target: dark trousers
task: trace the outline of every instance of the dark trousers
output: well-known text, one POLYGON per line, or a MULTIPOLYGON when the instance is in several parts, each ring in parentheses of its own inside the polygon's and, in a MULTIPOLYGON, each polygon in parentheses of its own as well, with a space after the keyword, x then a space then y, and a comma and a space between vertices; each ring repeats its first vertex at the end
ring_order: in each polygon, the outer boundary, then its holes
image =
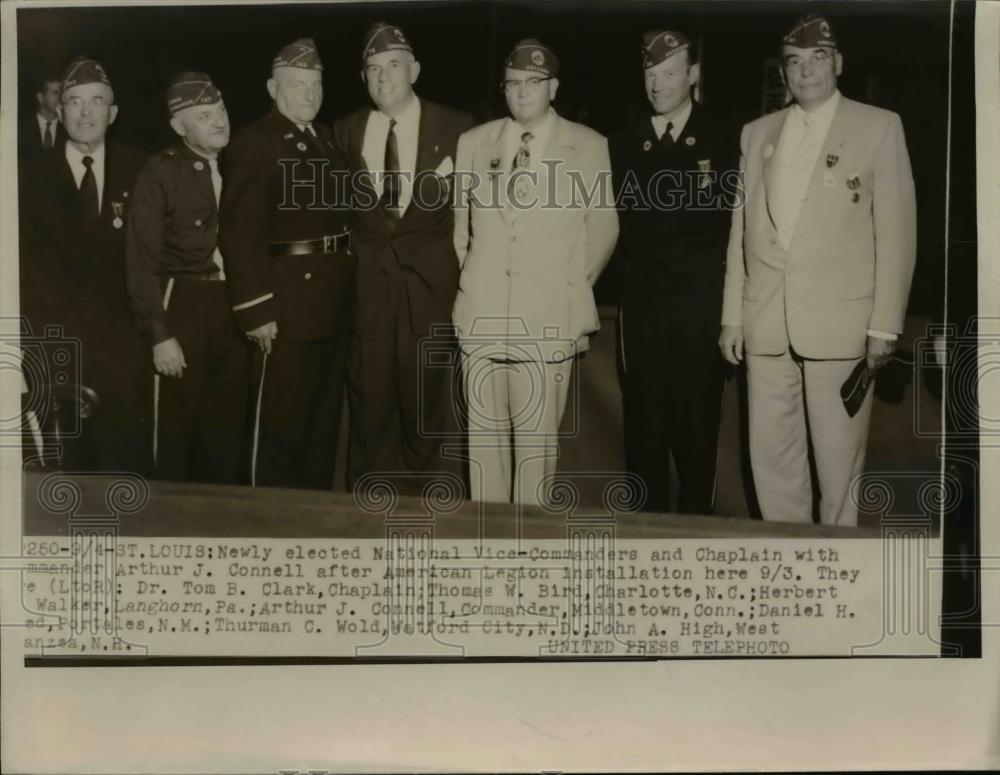
POLYGON ((252 384, 251 485, 329 490, 333 489, 334 471, 346 377, 349 332, 345 330, 331 337, 317 340, 282 339, 280 328, 270 354, 255 352, 252 384))
POLYGON ((457 449, 461 439, 454 402, 457 348, 449 320, 416 335, 412 329, 408 294, 401 280, 389 280, 389 306, 383 319, 385 324, 374 336, 354 337, 351 344, 350 373, 351 438, 348 482, 352 488, 365 474, 385 473, 403 493, 418 494, 436 474, 449 473, 452 485, 458 486, 461 466, 457 451, 447 458, 442 456, 442 445, 457 449))
POLYGON ((648 493, 644 504, 635 504, 647 511, 670 511, 669 461, 672 454, 679 478, 677 510, 682 513, 710 514, 714 506, 719 425, 724 377, 723 364, 717 343, 720 327, 721 285, 703 278, 685 282, 657 277, 652 272, 630 271, 620 321, 624 354, 624 404, 627 469, 643 479, 648 493))
POLYGON ((174 280, 166 316, 167 327, 180 344, 186 364, 182 378, 157 376, 154 388, 154 436, 155 476, 163 479, 237 484, 246 481, 246 446, 250 381, 250 346, 236 325, 232 313, 225 283, 179 277, 174 280))

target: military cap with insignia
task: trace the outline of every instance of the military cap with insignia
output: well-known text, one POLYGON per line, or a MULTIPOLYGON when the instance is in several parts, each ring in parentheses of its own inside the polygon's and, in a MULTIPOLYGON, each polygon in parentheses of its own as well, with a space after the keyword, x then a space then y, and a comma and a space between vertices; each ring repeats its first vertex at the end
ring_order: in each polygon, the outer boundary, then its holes
POLYGON ((171 81, 166 91, 166 100, 168 111, 171 116, 183 109, 197 105, 210 105, 219 102, 222 98, 222 94, 213 83, 207 74, 189 71, 178 74, 171 81))
POLYGON ((272 63, 272 70, 281 67, 292 67, 302 69, 322 71, 323 67, 319 57, 315 42, 312 38, 301 38, 281 48, 272 63))
POLYGON ((642 51, 643 65, 644 69, 654 67, 680 51, 689 50, 691 45, 689 39, 681 33, 667 30, 652 30, 646 32, 643 37, 642 51))
POLYGON ((391 50, 404 50, 413 53, 412 47, 402 30, 397 27, 381 21, 371 25, 365 35, 361 56, 362 62, 371 56, 391 50))
POLYGON ((506 60, 505 65, 508 68, 536 72, 551 78, 556 78, 559 70, 559 61, 552 51, 535 38, 527 38, 518 42, 506 60))
POLYGON ((78 56, 71 60, 63 74, 60 91, 62 93, 73 87, 90 83, 103 83, 112 89, 112 85, 104 68, 97 61, 85 56, 78 56))
POLYGON ((783 43, 789 45, 804 49, 820 47, 837 47, 836 37, 831 26, 827 20, 820 16, 810 14, 798 20, 792 28, 783 38, 783 43))

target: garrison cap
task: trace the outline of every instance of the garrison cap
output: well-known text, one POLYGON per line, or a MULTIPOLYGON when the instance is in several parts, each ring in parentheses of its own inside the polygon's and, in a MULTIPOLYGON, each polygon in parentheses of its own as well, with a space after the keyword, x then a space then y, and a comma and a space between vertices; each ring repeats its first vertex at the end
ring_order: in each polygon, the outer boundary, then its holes
POLYGON ((222 94, 215 86, 207 74, 189 71, 178 74, 171 81, 166 91, 166 99, 168 111, 171 116, 185 108, 197 105, 208 105, 218 103, 222 98, 222 94))
POLYGON ((543 75, 553 78, 557 77, 559 69, 559 61, 552 51, 535 38, 526 38, 517 43, 505 62, 507 68, 537 72, 543 75))
POLYGON ((404 50, 414 54, 410 43, 401 29, 385 22, 381 21, 371 25, 365 35, 361 58, 363 63, 368 57, 387 51, 396 50, 404 50))
POLYGON ((301 38, 281 48, 272 63, 272 70, 279 67, 292 67, 302 69, 322 71, 323 69, 314 40, 310 38, 301 38))
POLYGON ((91 83, 102 83, 112 88, 111 83, 104 68, 96 61, 84 56, 78 56, 71 60, 63 74, 61 83, 60 94, 76 86, 91 83))
POLYGON ((836 37, 830 24, 825 18, 815 15, 808 15, 798 20, 792 28, 783 38, 783 43, 805 49, 825 46, 830 47, 837 47, 836 37))
POLYGON ((654 67, 673 55, 679 52, 690 48, 690 41, 684 34, 674 31, 652 30, 646 32, 643 37, 642 55, 644 69, 654 67))

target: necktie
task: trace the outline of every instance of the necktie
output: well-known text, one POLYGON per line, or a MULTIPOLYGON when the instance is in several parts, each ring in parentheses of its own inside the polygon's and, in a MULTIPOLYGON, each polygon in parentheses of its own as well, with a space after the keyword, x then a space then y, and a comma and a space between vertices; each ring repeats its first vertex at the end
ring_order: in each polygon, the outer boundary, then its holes
POLYGON ((396 123, 395 119, 390 119, 389 128, 386 140, 384 167, 384 183, 382 199, 383 206, 390 218, 398 219, 400 215, 398 210, 399 200, 399 163, 397 137, 395 131, 396 123))
POLYGON ((812 175, 815 164, 819 132, 815 128, 813 119, 806 113, 803 117, 802 132, 797 143, 783 158, 776 177, 774 194, 771 200, 773 218, 783 245, 786 249, 790 246, 796 224, 812 175))
MULTIPOLYGON (((512 163, 511 172, 528 169, 530 165, 530 154, 529 143, 535 136, 530 132, 524 132, 521 136, 521 142, 512 163)), ((514 184, 513 189, 514 198, 521 204, 526 203, 530 182, 527 174, 522 174, 511 178, 514 184)))
POLYGON ((45 134, 43 143, 44 147, 48 149, 53 148, 54 144, 53 121, 47 121, 46 123, 45 134))
MULTIPOLYGON (((219 171, 217 158, 209 159, 209 164, 211 175, 211 179, 217 207, 219 203, 222 189, 222 179, 219 171)), ((216 246, 213 252, 212 259, 222 277, 225 277, 223 266, 223 260, 219 248, 216 246)))
POLYGON ((671 134, 674 125, 670 121, 666 125, 663 135, 661 138, 661 143, 665 146, 671 146, 674 144, 674 140, 671 134))
POLYGON ((90 156, 84 156, 82 161, 86 169, 81 182, 80 190, 84 213, 87 219, 97 221, 100 209, 96 178, 92 168, 94 159, 90 156))

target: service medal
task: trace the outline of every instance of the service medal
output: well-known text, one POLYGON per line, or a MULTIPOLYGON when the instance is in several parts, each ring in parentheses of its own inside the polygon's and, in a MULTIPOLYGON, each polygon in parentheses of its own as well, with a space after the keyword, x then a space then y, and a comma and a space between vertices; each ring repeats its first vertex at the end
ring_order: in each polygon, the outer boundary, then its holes
POLYGON ((112 224, 115 229, 121 229, 125 225, 122 217, 124 213, 124 202, 116 201, 110 202, 114 214, 114 218, 112 224))

